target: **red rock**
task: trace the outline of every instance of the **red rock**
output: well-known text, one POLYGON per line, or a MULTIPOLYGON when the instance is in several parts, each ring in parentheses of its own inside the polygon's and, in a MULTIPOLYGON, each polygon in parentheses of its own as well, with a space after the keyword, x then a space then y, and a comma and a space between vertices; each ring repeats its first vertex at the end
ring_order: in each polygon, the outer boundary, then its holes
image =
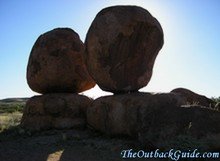
POLYGON ((91 105, 92 101, 92 100, 85 96, 80 95, 76 94, 60 93, 56 93, 58 94, 47 94, 39 96, 35 96, 31 98, 27 101, 26 105, 22 119, 21 124, 24 128, 32 130, 41 130, 53 128, 59 129, 72 128, 81 127, 81 128, 86 126, 86 114, 87 108, 91 105))
POLYGON ((140 7, 134 6, 115 6, 113 7, 106 8, 99 12, 92 23, 87 34, 85 43, 86 47, 85 58, 87 66, 89 72, 101 89, 115 93, 120 93, 124 92, 135 91, 147 85, 151 78, 154 62, 158 53, 163 45, 163 31, 158 21, 146 10, 140 7))
MULTIPOLYGON (((87 109, 87 121, 90 126, 97 130, 109 135, 122 135, 137 136, 139 131, 139 127, 142 123, 140 122, 142 117, 153 115, 160 115, 160 113, 154 112, 157 110, 161 112, 167 111, 167 108, 169 109, 169 106, 176 107, 181 105, 183 100, 178 96, 172 93, 166 94, 156 94, 154 95, 150 93, 142 93, 136 92, 138 93, 125 94, 110 96, 101 97, 97 99, 93 102, 91 107, 87 109)), ((164 117, 160 119, 165 119, 164 117)))
POLYGON ((220 132, 220 112, 212 109, 199 106, 181 106, 185 100, 180 96, 174 93, 162 93, 158 94, 144 93, 137 93, 125 94, 101 97, 97 99, 92 103, 91 107, 87 109, 87 119, 89 126, 107 135, 114 136, 130 136, 136 138, 144 145, 153 145, 153 147, 163 147, 167 140, 172 141, 177 141, 178 137, 185 136, 191 137, 195 139, 201 139, 200 142, 207 141, 212 142, 209 140, 210 136, 219 138, 220 132))
POLYGON ((172 92, 178 94, 185 99, 184 105, 191 105, 195 104, 193 105, 198 105, 203 106, 210 107, 214 108, 215 106, 215 102, 212 100, 203 95, 198 94, 188 89, 182 88, 177 88, 171 91, 172 92))
POLYGON ((95 83, 89 75, 85 66, 83 58, 84 46, 77 33, 71 29, 67 28, 58 28, 43 34, 38 38, 33 47, 30 55, 28 64, 27 69, 27 81, 29 86, 32 90, 36 92, 46 94, 44 93, 70 92, 79 93, 94 87, 95 83))

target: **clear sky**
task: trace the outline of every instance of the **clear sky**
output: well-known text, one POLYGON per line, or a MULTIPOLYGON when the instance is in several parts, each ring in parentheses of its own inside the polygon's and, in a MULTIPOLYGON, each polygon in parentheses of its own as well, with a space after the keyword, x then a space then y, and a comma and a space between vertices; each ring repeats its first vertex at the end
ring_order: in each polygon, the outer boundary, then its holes
MULTIPOLYGON (((0 98, 15 97, 28 97, 36 95, 28 86, 26 82, 26 68, 30 52, 33 45, 39 35, 55 28, 60 27, 69 27, 76 31, 80 36, 82 41, 84 41, 87 31, 96 14, 103 8, 114 5, 136 5, 141 6, 146 9, 155 17, 156 17, 163 27, 165 43, 155 62, 153 75, 149 84, 140 91, 149 92, 168 92, 173 89, 178 87, 182 87, 190 89, 198 93, 203 94, 209 97, 214 96, 220 96, 220 4, 220 0, 125 0, 81 0, 77 1, 73 0, 39 0, 35 1, 27 0, 21 0, 17 1, 9 0, 1 0, 0 3, 0 92, 0 98)), ((106 94, 97 87, 83 93, 92 97, 96 97, 106 94)))

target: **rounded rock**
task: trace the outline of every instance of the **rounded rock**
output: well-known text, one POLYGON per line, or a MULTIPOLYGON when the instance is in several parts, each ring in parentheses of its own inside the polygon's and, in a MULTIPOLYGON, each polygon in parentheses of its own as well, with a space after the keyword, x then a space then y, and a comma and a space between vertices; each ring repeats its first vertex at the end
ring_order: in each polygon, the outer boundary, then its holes
POLYGON ((99 86, 103 90, 115 93, 126 93, 132 91, 136 91, 147 85, 151 78, 154 62, 158 53, 163 45, 163 31, 159 22, 146 10, 140 7, 134 6, 113 6, 102 10, 97 14, 90 27, 87 34, 85 43, 86 47, 85 57, 87 68, 90 74, 99 86))
POLYGON ((77 33, 71 29, 67 28, 58 28, 51 31, 45 33, 40 36, 35 43, 33 47, 30 55, 28 64, 27 69, 27 81, 29 86, 32 90, 36 92, 46 94, 44 93, 68 92, 79 93, 94 87, 95 83, 88 73, 83 59, 83 53, 85 49, 84 45, 80 39, 77 33))
POLYGON ((183 105, 198 105, 208 107, 214 108, 216 103, 211 99, 203 95, 201 95, 190 90, 185 88, 175 88, 177 89, 173 89, 171 92, 179 95, 185 99, 185 101, 183 105))
POLYGON ((35 131, 41 130, 52 129, 56 128, 55 129, 84 128, 86 125, 86 114, 87 108, 89 108, 92 103, 93 100, 85 96, 76 94, 66 93, 54 93, 52 94, 46 94, 32 97, 28 100, 24 109, 23 115, 21 121, 21 126, 27 129, 35 131))

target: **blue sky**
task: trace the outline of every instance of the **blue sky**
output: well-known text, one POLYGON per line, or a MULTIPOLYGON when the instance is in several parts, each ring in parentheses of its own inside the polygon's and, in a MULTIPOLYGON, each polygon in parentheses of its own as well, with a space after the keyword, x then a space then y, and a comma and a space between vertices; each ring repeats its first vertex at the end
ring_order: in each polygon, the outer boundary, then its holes
MULTIPOLYGON (((152 77, 150 83, 140 91, 151 92, 168 92, 173 89, 178 87, 182 87, 190 89, 198 93, 203 94, 209 97, 214 96, 220 96, 220 15, 220 0, 124 0, 82 0, 78 1, 68 0, 40 0, 36 1, 24 0, 15 1, 9 0, 1 0, 0 3, 0 68, 0 98, 15 97, 28 97, 36 95, 28 86, 26 82, 26 68, 30 52, 33 45, 39 35, 55 28, 60 27, 69 27, 75 30, 80 36, 83 42, 84 41, 87 31, 96 14, 103 8, 114 5, 136 5, 141 6, 149 11, 153 16, 157 18, 163 27, 165 43, 156 60, 152 77)), ((95 88, 83 93, 92 97, 97 97, 106 93, 95 87, 95 88)))

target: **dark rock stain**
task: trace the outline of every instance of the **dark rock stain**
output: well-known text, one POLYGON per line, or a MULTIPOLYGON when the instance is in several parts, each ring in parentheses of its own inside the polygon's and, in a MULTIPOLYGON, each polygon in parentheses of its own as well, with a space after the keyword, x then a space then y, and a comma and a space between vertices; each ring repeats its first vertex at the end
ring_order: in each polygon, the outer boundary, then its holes
POLYGON ((31 77, 32 77, 38 73, 40 70, 41 72, 41 64, 37 61, 33 59, 32 60, 31 58, 30 63, 32 67, 31 77))
POLYGON ((117 86, 119 89, 131 85, 135 85, 137 81, 137 79, 141 76, 147 71, 151 71, 153 69, 149 69, 148 70, 149 66, 146 66, 146 61, 150 62, 155 60, 153 60, 157 56, 152 56, 157 48, 153 44, 155 40, 160 39, 160 35, 155 35, 153 31, 158 29, 156 27, 147 25, 140 22, 135 25, 133 29, 133 33, 129 36, 124 35, 123 33, 119 33, 115 41, 110 46, 108 51, 109 55, 107 57, 100 59, 103 66, 110 66, 111 68, 109 73, 110 73, 112 80, 117 80, 117 86), (154 40, 152 44, 152 37, 155 36, 154 40), (127 83, 123 81, 128 80, 127 83))

